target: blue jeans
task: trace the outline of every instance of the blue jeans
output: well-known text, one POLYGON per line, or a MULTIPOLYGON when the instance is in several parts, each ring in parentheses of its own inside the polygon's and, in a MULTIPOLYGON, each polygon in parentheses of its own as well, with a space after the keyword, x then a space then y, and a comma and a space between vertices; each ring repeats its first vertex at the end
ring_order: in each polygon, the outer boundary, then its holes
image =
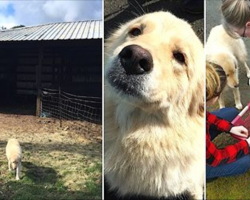
MULTIPOLYGON (((250 167, 250 155, 246 155, 241 158, 231 163, 218 166, 214 167, 209 165, 206 165, 206 179, 208 179, 218 177, 229 176, 242 174, 246 172, 250 167)), ((230 122, 237 116, 239 112, 237 109, 233 108, 225 108, 211 112, 213 114, 217 116, 230 122)), ((214 129, 210 129, 209 132, 211 136, 211 140, 212 140, 222 132, 214 129)))

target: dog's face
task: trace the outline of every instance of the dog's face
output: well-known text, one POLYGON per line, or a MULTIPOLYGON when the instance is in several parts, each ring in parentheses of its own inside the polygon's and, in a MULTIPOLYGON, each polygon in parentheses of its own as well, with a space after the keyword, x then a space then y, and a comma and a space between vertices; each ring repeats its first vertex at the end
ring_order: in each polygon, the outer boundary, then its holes
POLYGON ((238 70, 238 63, 235 57, 232 55, 226 52, 222 52, 214 54, 211 61, 221 66, 223 69, 227 77, 227 85, 231 88, 235 88, 239 87, 238 70))
POLYGON ((106 86, 110 90, 112 90, 114 95, 124 102, 130 103, 148 110, 151 104, 158 107, 168 107, 174 104, 180 104, 188 110, 197 107, 196 102, 203 103, 204 69, 204 59, 203 46, 193 31, 189 24, 167 12, 154 12, 156 13, 147 14, 129 22, 123 25, 106 41, 105 58, 105 70, 106 86))
MULTIPOLYGON (((226 67, 226 66, 225 64, 224 70, 227 76, 227 82, 228 86, 232 88, 236 88, 239 87, 238 72, 237 68, 234 67, 236 66, 231 67, 230 65, 230 67, 226 67)), ((229 66, 228 64, 227 66, 229 66)))
POLYGON ((222 67, 226 74, 227 78, 227 82, 228 86, 232 88, 236 88, 239 87, 238 72, 238 68, 237 70, 238 66, 236 62, 237 62, 235 59, 235 63, 233 59, 226 58, 223 60, 223 64, 222 67))
POLYGON ((16 160, 10 160, 11 165, 11 169, 13 170, 17 170, 16 169, 18 165, 18 161, 16 160))

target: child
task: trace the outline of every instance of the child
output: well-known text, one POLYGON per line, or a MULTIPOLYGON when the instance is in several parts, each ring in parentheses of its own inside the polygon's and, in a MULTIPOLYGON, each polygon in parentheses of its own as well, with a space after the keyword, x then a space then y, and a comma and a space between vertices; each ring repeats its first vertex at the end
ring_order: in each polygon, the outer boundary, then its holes
MULTIPOLYGON (((206 178, 209 179, 226 176, 236 175, 244 173, 250 168, 250 159, 249 150, 250 138, 248 138, 248 131, 245 127, 241 126, 233 126, 230 122, 237 116, 238 112, 235 108, 224 108, 210 113, 206 111, 206 178), (239 135, 246 138, 246 140, 239 141, 232 145, 227 146, 222 149, 218 149, 212 141, 217 136, 223 132, 228 132, 237 135, 239 135)), ((219 96, 226 84, 226 74, 220 66, 214 64, 208 63, 206 65, 206 102, 207 106, 214 104, 217 100, 219 96)))

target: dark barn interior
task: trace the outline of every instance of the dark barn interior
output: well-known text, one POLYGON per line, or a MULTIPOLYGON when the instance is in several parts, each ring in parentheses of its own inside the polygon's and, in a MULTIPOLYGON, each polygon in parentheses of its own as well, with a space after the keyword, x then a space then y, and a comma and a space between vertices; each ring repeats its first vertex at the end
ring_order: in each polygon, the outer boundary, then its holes
MULTIPOLYGON (((79 33, 81 29, 90 29, 90 26, 84 28, 82 24, 80 28, 78 23, 78 27, 71 27, 72 35, 66 39, 57 39, 51 36, 44 39, 40 39, 43 35, 40 30, 40 38, 31 40, 24 39, 18 40, 13 35, 11 39, 6 40, 6 31, 0 31, 0 89, 1 93, 0 104, 0 109, 3 111, 9 107, 15 106, 22 109, 23 115, 28 110, 34 114, 36 113, 37 100, 39 97, 41 89, 45 88, 61 90, 72 94, 77 95, 96 97, 102 97, 102 38, 101 34, 95 38, 82 35, 79 40, 79 33), (72 34, 77 31, 77 34, 72 34)), ((59 33, 60 29, 52 27, 44 33, 50 31, 59 33)), ((99 24, 95 23, 94 26, 100 29, 99 24)), ((10 30, 17 33, 20 30, 10 30)), ((30 29, 26 27, 26 33, 30 29)), ((17 34, 26 34, 23 32, 17 34)), ((39 30, 38 28, 33 34, 39 30)), ((91 30, 88 30, 89 35, 91 30)))

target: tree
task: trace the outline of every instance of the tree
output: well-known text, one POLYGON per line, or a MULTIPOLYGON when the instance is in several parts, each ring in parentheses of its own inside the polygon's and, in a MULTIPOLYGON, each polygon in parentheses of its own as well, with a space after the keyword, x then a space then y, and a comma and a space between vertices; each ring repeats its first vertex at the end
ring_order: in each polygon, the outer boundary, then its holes
POLYGON ((25 27, 25 25, 18 25, 13 27, 10 29, 22 28, 20 27, 25 27))

